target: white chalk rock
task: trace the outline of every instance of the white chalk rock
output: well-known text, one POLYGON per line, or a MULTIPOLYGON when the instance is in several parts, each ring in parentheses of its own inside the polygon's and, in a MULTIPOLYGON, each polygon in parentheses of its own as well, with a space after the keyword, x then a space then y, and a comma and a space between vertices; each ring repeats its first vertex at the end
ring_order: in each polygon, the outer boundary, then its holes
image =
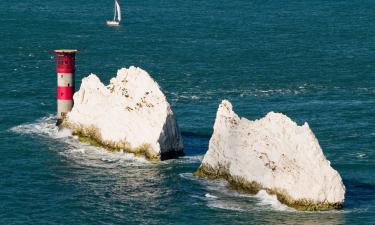
POLYGON ((146 71, 136 67, 118 69, 117 76, 111 79, 109 85, 105 86, 96 75, 92 74, 82 79, 80 90, 74 94, 74 106, 71 112, 67 114, 62 126, 73 128, 73 132, 81 136, 92 138, 96 142, 109 148, 120 149, 138 154, 144 154, 147 158, 154 159, 164 159, 174 157, 183 154, 183 147, 181 135, 174 115, 166 98, 159 86, 146 71))
POLYGON ((270 193, 277 194, 279 200, 288 205, 301 210, 317 210, 333 208, 341 208, 344 202, 345 188, 339 173, 330 166, 330 162, 324 156, 318 141, 306 122, 302 127, 298 125, 286 116, 280 113, 269 112, 264 118, 253 121, 244 118, 240 118, 233 112, 231 102, 224 100, 219 106, 214 127, 214 132, 209 143, 209 148, 196 174, 213 178, 226 178, 233 186, 243 190, 258 191, 263 188, 270 193))

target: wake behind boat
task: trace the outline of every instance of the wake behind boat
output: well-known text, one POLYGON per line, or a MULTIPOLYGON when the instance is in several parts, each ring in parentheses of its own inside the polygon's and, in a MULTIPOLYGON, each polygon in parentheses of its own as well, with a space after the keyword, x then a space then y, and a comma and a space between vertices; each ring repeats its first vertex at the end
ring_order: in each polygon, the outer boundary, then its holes
POLYGON ((114 16, 113 20, 107 20, 107 22, 106 22, 108 26, 118 26, 120 25, 121 17, 121 11, 120 6, 118 0, 115 0, 114 9, 114 16))

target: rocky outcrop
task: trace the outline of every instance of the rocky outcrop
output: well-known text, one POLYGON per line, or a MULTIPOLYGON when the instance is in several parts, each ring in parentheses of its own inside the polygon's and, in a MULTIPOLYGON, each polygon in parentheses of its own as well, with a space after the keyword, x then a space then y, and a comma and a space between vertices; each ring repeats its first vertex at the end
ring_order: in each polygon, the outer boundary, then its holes
POLYGON ((183 147, 182 138, 175 117, 165 96, 162 92, 159 86, 150 76, 147 72, 139 68, 131 67, 127 69, 125 68, 119 70, 116 77, 112 78, 109 85, 105 86, 96 75, 92 74, 82 80, 80 90, 74 94, 74 106, 71 112, 68 113, 62 124, 63 127, 67 127, 72 129, 74 134, 78 135, 81 139, 107 148, 111 150, 122 150, 144 156, 151 160, 161 160, 175 157, 183 154, 183 147))
POLYGON ((209 149, 204 158, 201 165, 195 175, 212 178, 223 178, 228 180, 230 186, 242 191, 254 194, 263 189, 272 194, 276 194, 279 201, 299 210, 322 210, 343 207, 345 188, 339 173, 330 166, 330 162, 324 156, 318 141, 307 123, 300 126, 283 114, 270 112, 262 119, 251 121, 245 118, 240 118, 233 112, 231 102, 223 100, 219 107, 214 127, 214 131, 209 143, 209 149))

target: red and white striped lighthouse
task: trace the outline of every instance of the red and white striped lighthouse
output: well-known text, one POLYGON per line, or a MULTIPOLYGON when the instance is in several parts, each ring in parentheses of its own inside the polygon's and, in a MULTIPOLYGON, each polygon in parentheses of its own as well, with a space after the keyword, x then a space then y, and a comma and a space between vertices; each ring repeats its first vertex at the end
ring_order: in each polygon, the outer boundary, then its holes
POLYGON ((75 77, 75 55, 78 50, 65 49, 63 50, 55 50, 56 56, 57 85, 57 125, 61 124, 61 123, 68 112, 70 112, 73 106, 73 98, 74 90, 75 83, 74 85, 75 77))

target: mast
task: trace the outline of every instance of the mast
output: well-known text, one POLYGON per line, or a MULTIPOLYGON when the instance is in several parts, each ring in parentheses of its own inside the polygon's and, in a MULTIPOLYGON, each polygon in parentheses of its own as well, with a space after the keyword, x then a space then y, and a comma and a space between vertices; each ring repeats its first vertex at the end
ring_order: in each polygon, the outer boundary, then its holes
POLYGON ((114 9, 114 17, 113 21, 117 20, 116 19, 117 7, 117 3, 116 5, 117 1, 115 0, 114 9))

